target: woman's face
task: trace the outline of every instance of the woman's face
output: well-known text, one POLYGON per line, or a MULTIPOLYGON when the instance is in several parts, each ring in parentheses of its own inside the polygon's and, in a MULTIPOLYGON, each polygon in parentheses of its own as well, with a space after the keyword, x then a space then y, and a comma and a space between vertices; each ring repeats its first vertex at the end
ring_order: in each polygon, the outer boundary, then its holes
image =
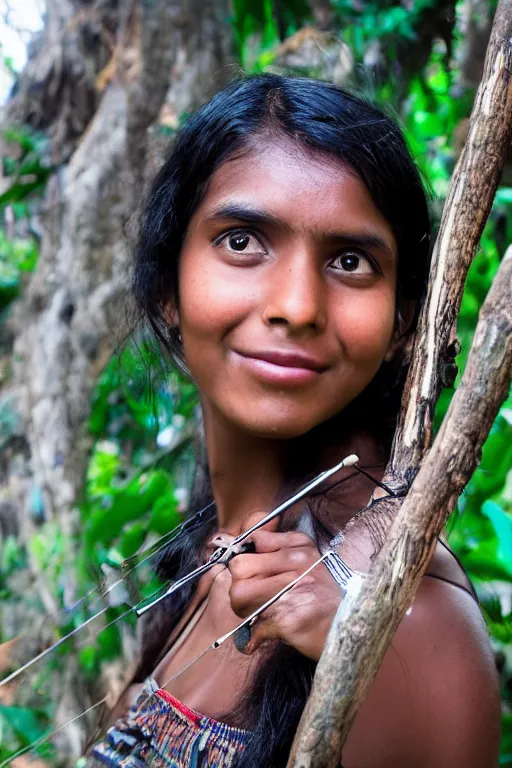
POLYGON ((223 164, 211 178, 207 193, 191 220, 181 254, 179 274, 179 323, 187 362, 200 391, 207 422, 216 415, 238 428, 262 437, 289 438, 300 436, 342 410, 368 385, 390 350, 394 328, 397 261, 396 244, 390 225, 376 208, 364 184, 350 170, 326 156, 309 154, 284 140, 223 164))

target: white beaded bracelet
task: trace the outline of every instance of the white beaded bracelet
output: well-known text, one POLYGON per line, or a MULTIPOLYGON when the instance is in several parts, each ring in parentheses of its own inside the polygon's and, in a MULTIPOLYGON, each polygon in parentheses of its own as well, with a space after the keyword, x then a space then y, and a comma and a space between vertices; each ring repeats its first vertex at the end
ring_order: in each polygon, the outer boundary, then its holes
POLYGON ((360 572, 356 571, 349 567, 336 551, 331 550, 324 561, 325 565, 336 583, 340 586, 344 593, 346 593, 359 590, 361 584, 366 576, 360 572))

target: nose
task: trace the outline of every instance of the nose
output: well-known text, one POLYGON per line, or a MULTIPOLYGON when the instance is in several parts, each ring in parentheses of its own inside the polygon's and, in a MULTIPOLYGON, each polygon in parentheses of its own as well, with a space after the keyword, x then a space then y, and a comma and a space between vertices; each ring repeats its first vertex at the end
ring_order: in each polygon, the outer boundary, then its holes
POLYGON ((327 306, 326 285, 314 255, 305 250, 301 252, 296 252, 288 258, 278 259, 270 276, 264 316, 265 324, 286 326, 289 330, 297 332, 308 329, 318 333, 324 329, 327 321, 327 306))

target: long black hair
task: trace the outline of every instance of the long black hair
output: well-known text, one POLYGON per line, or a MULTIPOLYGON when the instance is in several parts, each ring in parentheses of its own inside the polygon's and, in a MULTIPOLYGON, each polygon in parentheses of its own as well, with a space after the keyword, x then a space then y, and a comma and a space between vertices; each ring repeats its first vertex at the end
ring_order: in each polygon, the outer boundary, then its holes
MULTIPOLYGON (((284 138, 307 150, 346 164, 364 182, 373 201, 393 229, 398 253, 396 324, 399 328, 405 301, 411 299, 419 303, 425 287, 428 269, 431 231, 427 199, 420 176, 399 127, 386 111, 343 89, 319 80, 264 74, 235 80, 189 118, 175 139, 170 156, 155 179, 145 208, 135 260, 133 288, 138 306, 157 337, 176 364, 186 369, 178 328, 169 326, 166 308, 171 300, 179 310, 178 271, 180 253, 190 219, 205 195, 211 177, 222 164, 251 151, 256 146, 284 138)), ((252 730, 252 737, 240 764, 250 768, 285 766, 294 733, 312 683, 314 663, 279 642, 262 666, 241 709, 244 725, 252 730)), ((391 363, 384 363, 369 386, 343 413, 304 436, 308 449, 297 453, 309 458, 299 466, 297 462, 284 483, 291 487, 313 471, 323 445, 335 441, 340 417, 347 424, 370 427, 388 451, 396 421, 406 366, 401 356, 391 363)), ((192 592, 184 592, 178 601, 163 601, 150 615, 144 630, 140 662, 132 682, 141 682, 165 655, 169 636, 182 615, 192 592)), ((216 526, 210 518, 164 551, 157 568, 164 578, 174 578, 201 560, 206 539, 216 526)), ((199 506, 213 500, 208 486, 195 502, 199 506)))

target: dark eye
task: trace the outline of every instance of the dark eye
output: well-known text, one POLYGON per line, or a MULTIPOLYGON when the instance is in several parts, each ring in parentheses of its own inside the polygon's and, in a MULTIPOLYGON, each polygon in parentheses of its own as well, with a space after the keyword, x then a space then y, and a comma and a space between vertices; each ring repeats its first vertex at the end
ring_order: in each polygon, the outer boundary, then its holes
POLYGON ((218 247, 224 248, 228 253, 232 254, 257 257, 266 254, 266 250, 256 236, 250 232, 245 230, 234 230, 222 236, 215 244, 218 247))
POLYGON ((368 256, 361 252, 351 249, 347 249, 338 255, 331 263, 331 267, 338 271, 349 273, 355 273, 359 275, 368 275, 376 272, 368 256))
POLYGON ((249 234, 245 233, 233 233, 228 238, 228 243, 231 248, 236 251, 242 252, 246 249, 251 239, 249 234))

